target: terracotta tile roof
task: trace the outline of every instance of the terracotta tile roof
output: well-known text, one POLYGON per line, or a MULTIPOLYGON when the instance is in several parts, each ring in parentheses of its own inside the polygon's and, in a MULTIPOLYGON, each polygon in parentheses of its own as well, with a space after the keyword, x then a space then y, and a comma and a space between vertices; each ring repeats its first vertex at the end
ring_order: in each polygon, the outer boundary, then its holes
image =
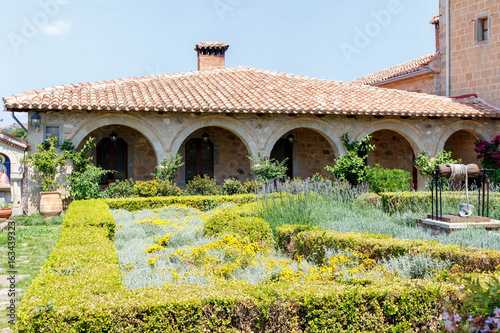
POLYGON ((4 143, 8 145, 23 151, 26 151, 29 146, 29 144, 24 140, 20 138, 14 136, 8 133, 1 131, 0 132, 0 142, 4 143), (7 139, 1 136, 4 136, 10 139, 7 139), (11 142, 13 141, 18 141, 16 142, 11 142))
POLYGON ((394 79, 408 74, 416 74, 420 72, 425 73, 430 72, 430 69, 428 67, 431 61, 438 53, 434 53, 410 61, 366 76, 356 79, 350 82, 354 84, 366 85, 370 85, 380 83, 390 79, 394 79))
POLYGON ((203 42, 198 44, 195 46, 195 50, 214 49, 223 49, 224 51, 228 49, 229 46, 230 45, 219 42, 213 41, 206 41, 208 42, 203 42))
POLYGON ((435 15, 431 21, 430 20, 429 24, 435 24, 433 25, 439 24, 440 16, 438 13, 437 15, 435 15))
POLYGON ((197 71, 176 74, 156 75, 138 78, 129 78, 103 82, 64 85, 3 98, 8 111, 51 110, 77 110, 142 111, 262 113, 373 115, 422 116, 464 117, 500 117, 500 110, 496 108, 461 104, 443 97, 368 86, 360 86, 349 83, 319 79, 277 72, 241 67, 218 70, 197 71))

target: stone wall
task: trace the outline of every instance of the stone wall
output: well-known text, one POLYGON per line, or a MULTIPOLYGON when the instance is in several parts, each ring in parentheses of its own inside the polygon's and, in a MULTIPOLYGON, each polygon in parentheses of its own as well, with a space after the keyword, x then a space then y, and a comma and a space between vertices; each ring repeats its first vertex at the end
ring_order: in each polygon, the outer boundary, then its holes
POLYGON ((324 136, 318 133, 313 130, 300 128, 291 132, 295 136, 294 149, 294 155, 296 156, 295 169, 294 176, 302 178, 306 178, 318 173, 326 177, 331 177, 331 172, 325 170, 325 165, 333 165, 335 156, 333 149, 324 136))
MULTIPOLYGON (((457 0, 451 2, 451 55, 450 96, 457 96, 475 93, 481 98, 500 108, 500 16, 500 2, 496 0, 457 0), (489 34, 489 40, 481 42, 477 42, 477 18, 488 17, 490 21, 489 34)), ((440 0, 440 49, 442 65, 442 71, 440 77, 441 88, 440 95, 446 95, 446 75, 445 71, 446 61, 446 33, 448 26, 446 19, 446 0, 440 0)))
POLYGON ((383 84, 376 86, 383 88, 405 90, 405 91, 423 93, 436 95, 437 93, 435 85, 435 74, 428 73, 413 77, 396 81, 383 84))
POLYGON ((412 148, 408 141, 401 135, 391 130, 380 130, 371 134, 372 139, 370 143, 375 145, 375 149, 369 153, 367 159, 368 165, 373 166, 379 164, 384 168, 394 169, 394 168, 406 170, 412 174, 413 168, 414 153, 412 148))
POLYGON ((468 164, 472 163, 477 164, 481 167, 481 164, 477 157, 477 153, 474 151, 475 147, 475 142, 477 139, 474 135, 464 130, 460 130, 451 135, 445 144, 444 149, 452 152, 452 158, 457 159, 461 159, 463 164, 468 164))

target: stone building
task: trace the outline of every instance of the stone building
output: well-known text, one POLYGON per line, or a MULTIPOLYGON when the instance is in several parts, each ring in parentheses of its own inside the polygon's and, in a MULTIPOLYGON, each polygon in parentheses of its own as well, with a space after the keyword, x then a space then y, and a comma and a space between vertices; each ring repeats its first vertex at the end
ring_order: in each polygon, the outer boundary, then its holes
MULTIPOLYGON (((348 132, 351 139, 359 140, 370 133, 377 147, 368 160, 371 165, 378 163, 385 167, 406 169, 414 174, 414 186, 418 186, 418 178, 413 167, 413 160, 419 152, 428 152, 431 156, 448 145, 457 145, 462 139, 461 130, 485 139, 491 139, 500 128, 500 110, 474 97, 454 99, 431 95, 314 78, 246 67, 225 68, 224 61, 228 45, 215 42, 205 42, 197 45, 195 49, 198 54, 198 70, 191 72, 122 79, 111 81, 58 86, 3 98, 7 111, 28 112, 29 118, 36 114, 41 117, 41 126, 27 128, 31 149, 48 137, 57 136, 60 143, 66 139, 80 147, 90 135, 97 138, 97 146, 93 153, 94 161, 105 168, 117 171, 113 177, 117 179, 132 178, 136 180, 149 180, 154 166, 164 158, 179 153, 183 155, 185 164, 174 179, 181 187, 196 174, 207 174, 216 178, 219 183, 230 176, 242 181, 252 178, 248 156, 270 156, 278 158, 289 157, 289 177, 306 177, 318 172, 328 177, 325 165, 332 165, 335 157, 346 153, 339 137, 348 132)), ((33 194, 30 204, 30 214, 36 210, 37 199, 33 194)))
POLYGON ((22 202, 23 194, 27 193, 25 188, 26 182, 23 181, 24 171, 24 165, 20 162, 29 146, 27 142, 10 134, 0 131, 0 207, 7 203, 12 204, 12 210, 14 215, 20 215, 23 211, 22 202))
MULTIPOLYGON (((456 100, 461 100, 465 102, 469 99, 477 100, 495 107, 500 108, 500 0, 439 0, 439 13, 429 22, 435 26, 436 38, 436 52, 391 68, 351 81, 351 83, 394 89, 452 97, 456 100)), ((474 142, 484 137, 465 128, 451 135, 449 142, 443 148, 453 152, 453 157, 462 159, 464 163, 475 163, 480 164, 474 151, 474 142)))

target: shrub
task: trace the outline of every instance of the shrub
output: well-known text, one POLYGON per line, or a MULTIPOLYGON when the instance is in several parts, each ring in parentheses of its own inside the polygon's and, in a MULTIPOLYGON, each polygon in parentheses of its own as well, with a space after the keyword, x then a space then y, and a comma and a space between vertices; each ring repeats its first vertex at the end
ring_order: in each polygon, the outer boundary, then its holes
POLYGON ((95 199, 89 200, 73 201, 70 205, 67 212, 65 214, 63 224, 64 227, 83 227, 87 226, 100 227, 104 227, 111 237, 114 233, 115 223, 113 218, 109 211, 109 207, 104 200, 95 199))
POLYGON ((65 140, 61 146, 61 150, 63 150, 66 159, 70 159, 73 163, 74 168, 70 176, 68 176, 68 181, 70 185, 70 192, 72 199, 77 200, 94 199, 100 197, 100 193, 99 182, 102 176, 108 173, 109 171, 97 166, 91 164, 92 156, 87 156, 90 150, 95 146, 94 140, 91 136, 85 143, 80 151, 77 150, 69 140, 65 140))
POLYGON ((53 191, 58 188, 58 184, 56 180, 56 177, 60 171, 61 167, 65 166, 65 157, 59 155, 55 146, 57 141, 57 137, 47 138, 47 142, 36 145, 36 153, 26 155, 21 159, 21 163, 25 163, 32 167, 36 173, 31 177, 35 180, 41 178, 42 182, 42 191, 53 191))
POLYGON ((159 185, 158 181, 154 180, 149 180, 151 181, 136 181, 136 182, 133 189, 135 195, 139 196, 140 197, 153 197, 158 195, 159 189, 159 185))
POLYGON ((245 193, 251 194, 255 194, 260 191, 261 191, 264 185, 264 182, 257 180, 248 180, 248 179, 244 182, 243 187, 243 189, 245 193))
POLYGON ((498 135, 490 142, 483 140, 479 140, 475 142, 475 146, 476 146, 475 150, 478 154, 477 156, 484 168, 492 169, 496 170, 500 170, 500 135, 498 135))
POLYGON ((262 246, 267 247, 272 246, 273 242, 273 236, 269 224, 262 219, 255 216, 255 212, 250 208, 254 207, 254 203, 242 206, 224 210, 221 212, 209 217, 204 224, 204 232, 206 236, 214 236, 225 233, 236 233, 242 236, 246 236, 253 242, 259 242, 262 246))
POLYGON ((205 196, 210 195, 217 195, 220 191, 220 186, 217 185, 215 179, 211 178, 207 175, 201 176, 197 175, 188 183, 185 190, 185 194, 190 195, 201 195, 205 196))
POLYGON ((109 184, 108 186, 101 194, 103 198, 128 198, 134 196, 134 188, 135 182, 131 179, 124 180, 117 180, 114 182, 109 184))
POLYGON ((360 141, 349 142, 348 134, 346 133, 340 137, 347 151, 347 155, 340 156, 335 159, 335 164, 332 166, 326 166, 325 169, 331 172, 338 180, 348 181, 351 185, 355 186, 363 181, 365 174, 365 160, 367 157, 367 153, 375 148, 375 146, 370 144, 371 137, 367 136, 360 141))
POLYGON ((339 250, 350 249, 363 253, 368 257, 377 261, 395 256, 401 256, 408 253, 413 254, 421 253, 440 260, 448 260, 454 263, 464 272, 492 272, 498 269, 500 262, 500 251, 480 249, 471 247, 464 247, 452 244, 442 244, 438 242, 418 239, 398 239, 385 235, 367 233, 347 232, 341 232, 325 229, 312 229, 308 227, 297 227, 283 226, 277 228, 279 243, 282 250, 291 249, 295 251, 289 254, 308 257, 314 254, 320 261, 324 257, 324 249, 334 249, 339 250), (298 232, 292 228, 305 228, 306 231, 298 232), (283 242, 288 239, 288 243, 283 242))
POLYGON ((222 194, 228 195, 241 194, 246 193, 241 182, 238 180, 233 178, 229 178, 224 180, 224 182, 222 186, 222 194))
POLYGON ((479 278, 465 278, 465 296, 461 304, 455 304, 448 302, 447 310, 443 316, 446 328, 451 332, 500 332, 500 297, 499 293, 500 287, 500 279, 495 276, 491 276, 485 281, 481 282, 479 278))
POLYGON ((386 192, 407 191, 410 186, 410 181, 412 178, 409 172, 405 170, 399 169, 386 169, 377 164, 374 168, 367 167, 365 171, 366 173, 364 180, 370 187, 370 191, 377 193, 386 192))
POLYGON ((154 171, 153 176, 160 181, 165 181, 170 182, 174 179, 174 175, 177 170, 184 164, 182 161, 182 155, 178 154, 169 158, 165 158, 161 161, 159 166, 156 166, 154 171))
POLYGON ((239 195, 225 196, 221 195, 211 196, 183 196, 161 197, 135 198, 105 199, 104 201, 108 204, 111 209, 124 209, 130 211, 136 211, 144 209, 157 208, 178 204, 196 208, 203 211, 209 210, 225 203, 233 203, 239 205, 255 201, 255 195, 242 194, 244 195, 239 195))
POLYGON ((159 181, 158 184, 158 195, 163 196, 178 196, 182 195, 182 190, 175 184, 171 184, 170 181, 159 181))
POLYGON ((460 159, 456 160, 451 158, 452 152, 448 152, 442 149, 435 157, 430 158, 426 152, 419 153, 415 160, 414 166, 422 168, 419 171, 420 174, 423 175, 433 176, 435 168, 439 164, 448 164, 446 163, 454 164, 461 163, 460 159))
POLYGON ((251 171, 256 175, 258 179, 264 182, 270 182, 275 180, 284 178, 286 174, 287 169, 286 163, 289 158, 286 158, 280 162, 272 158, 266 157, 262 157, 254 158, 247 156, 251 163, 251 171))
POLYGON ((80 200, 95 199, 100 197, 100 191, 99 182, 102 176, 106 174, 108 171, 96 166, 89 164, 84 171, 80 173, 75 171, 68 177, 68 181, 70 185, 70 192, 72 199, 76 200, 80 200))

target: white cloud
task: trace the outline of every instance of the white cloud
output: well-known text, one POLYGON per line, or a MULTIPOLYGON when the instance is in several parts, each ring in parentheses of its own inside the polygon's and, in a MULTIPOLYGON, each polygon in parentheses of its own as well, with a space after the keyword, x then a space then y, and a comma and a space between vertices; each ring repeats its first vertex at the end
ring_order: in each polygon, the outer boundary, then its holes
POLYGON ((56 36, 65 34, 69 32, 71 28, 71 24, 62 20, 58 20, 51 24, 44 25, 40 27, 41 32, 46 35, 52 36, 56 36))

